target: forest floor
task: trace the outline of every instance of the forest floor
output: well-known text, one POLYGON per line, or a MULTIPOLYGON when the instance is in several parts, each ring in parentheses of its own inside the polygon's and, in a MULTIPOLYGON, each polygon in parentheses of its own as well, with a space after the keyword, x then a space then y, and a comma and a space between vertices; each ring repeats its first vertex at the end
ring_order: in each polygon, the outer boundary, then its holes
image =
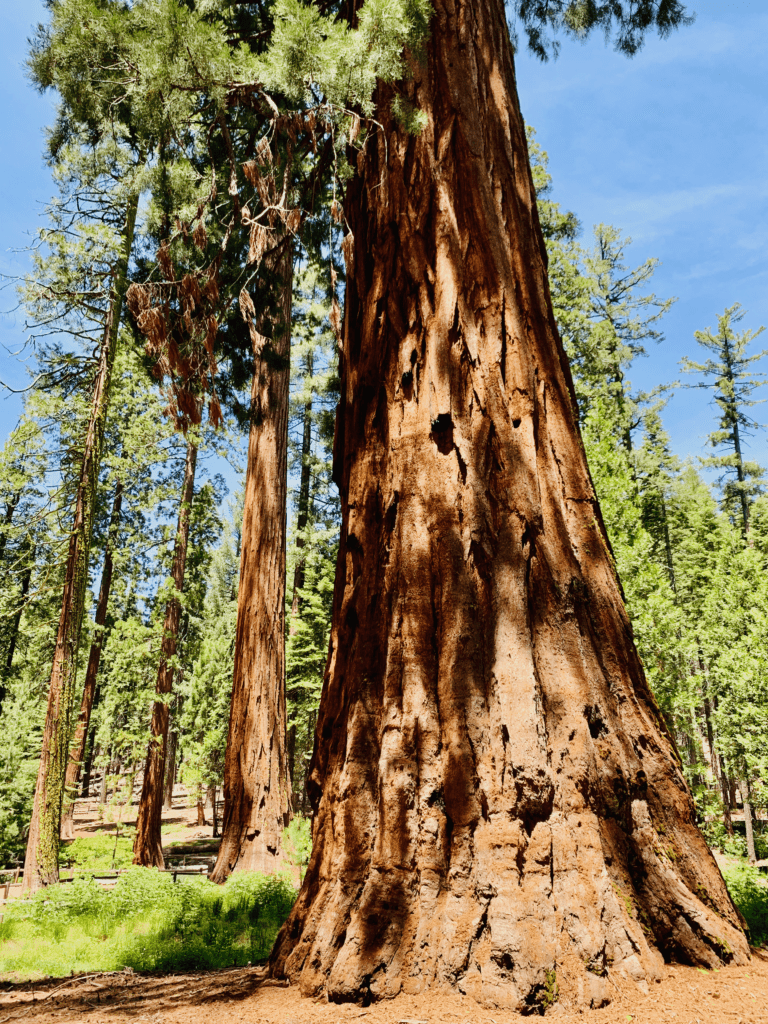
MULTIPOLYGON (((75 979, 54 985, 49 981, 17 986, 12 993, 0 993, 0 1024, 33 1020, 42 1024, 198 1024, 341 1024, 358 1021, 362 1024, 511 1024, 525 1018, 509 1011, 485 1009, 468 997, 433 992, 417 996, 406 996, 367 1007, 350 1004, 337 1005, 301 997, 297 989, 265 983, 263 968, 247 968, 198 974, 151 977, 124 973, 75 979)), ((768 953, 753 950, 752 962, 746 967, 728 967, 712 972, 675 965, 666 968, 666 976, 645 995, 632 986, 618 990, 611 1006, 581 1014, 568 1009, 564 1003, 557 1004, 545 1015, 563 1024, 713 1024, 768 1024, 768 953)))
MULTIPOLYGON (((86 838, 101 835, 115 835, 116 831, 136 825, 139 791, 137 790, 131 803, 109 803, 105 806, 100 805, 97 797, 78 799, 75 805, 74 824, 74 836, 86 838)), ((210 805, 205 805, 206 826, 197 825, 197 810, 195 798, 182 785, 175 785, 172 808, 162 812, 162 835, 163 845, 186 843, 207 839, 211 840, 213 836, 210 805)), ((221 821, 222 801, 217 801, 219 821, 221 821)))

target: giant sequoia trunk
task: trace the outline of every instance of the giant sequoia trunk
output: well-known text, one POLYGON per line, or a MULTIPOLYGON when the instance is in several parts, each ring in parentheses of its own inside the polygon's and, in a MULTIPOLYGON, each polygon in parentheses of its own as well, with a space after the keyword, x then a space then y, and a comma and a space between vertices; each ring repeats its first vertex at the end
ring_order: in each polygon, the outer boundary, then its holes
POLYGON ((70 752, 65 778, 65 788, 64 807, 61 824, 61 839, 74 839, 74 803, 86 748, 104 638, 104 632, 113 572, 113 562, 112 553, 121 512, 123 486, 118 480, 113 501, 95 620, 96 628, 90 650, 80 711, 70 752))
POLYGON ((212 879, 222 883, 234 869, 272 872, 280 866, 282 830, 288 822, 290 803, 290 782, 287 770, 284 617, 286 548, 287 457, 292 260, 291 248, 287 245, 276 269, 281 278, 282 296, 280 315, 273 325, 270 353, 255 353, 250 434, 246 477, 232 699, 225 761, 222 839, 212 879))
POLYGON ((198 447, 190 441, 187 448, 171 575, 176 594, 168 602, 165 610, 160 660, 156 684, 156 693, 161 699, 154 702, 151 723, 151 732, 137 817, 133 863, 149 867, 164 867, 161 837, 161 826, 169 716, 169 706, 165 697, 172 692, 181 612, 180 596, 183 591, 198 447))
POLYGON ((132 248, 139 197, 135 196, 129 200, 122 236, 122 248, 117 259, 95 378, 76 494, 74 514, 67 559, 60 617, 49 685, 49 694, 40 761, 24 866, 24 888, 30 890, 58 881, 58 859, 61 817, 75 697, 76 665, 88 578, 88 567, 98 476, 123 304, 127 287, 128 265, 132 248))
POLYGON ((343 512, 331 645, 308 784, 314 808, 313 852, 301 894, 272 951, 272 972, 333 1000, 367 1000, 439 986, 456 988, 490 1004, 535 1011, 561 992, 585 1005, 607 1002, 613 974, 641 982, 658 974, 663 957, 709 966, 748 958, 748 946, 717 866, 694 822, 692 797, 639 661, 581 442, 570 373, 555 325, 502 0, 436 0, 426 64, 403 89, 429 119, 420 137, 409 136, 390 116, 392 93, 380 87, 376 116, 383 129, 371 135, 344 206, 355 240, 348 274, 335 466, 343 512))

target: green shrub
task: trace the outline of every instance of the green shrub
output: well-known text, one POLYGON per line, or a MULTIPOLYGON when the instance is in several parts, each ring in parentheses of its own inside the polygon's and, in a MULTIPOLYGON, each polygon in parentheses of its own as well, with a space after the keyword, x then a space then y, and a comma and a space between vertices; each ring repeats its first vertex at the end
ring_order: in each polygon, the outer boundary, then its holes
POLYGON ((761 878, 758 870, 746 865, 734 865, 724 868, 723 874, 732 899, 745 918, 749 927, 751 942, 755 945, 763 945, 768 943, 768 888, 761 878))
POLYGON ((237 872, 221 887, 199 877, 174 883, 170 875, 135 866, 119 877, 113 889, 104 889, 88 878, 50 887, 9 905, 0 928, 0 972, 20 979, 44 975, 59 976, 85 971, 116 970, 131 966, 136 971, 177 971, 242 966, 265 958, 297 895, 287 878, 237 872))

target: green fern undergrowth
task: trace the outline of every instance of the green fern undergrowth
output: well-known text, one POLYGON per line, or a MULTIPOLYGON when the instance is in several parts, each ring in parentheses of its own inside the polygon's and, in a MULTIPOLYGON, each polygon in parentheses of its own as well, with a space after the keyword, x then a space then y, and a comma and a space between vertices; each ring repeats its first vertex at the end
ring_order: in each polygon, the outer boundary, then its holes
POLYGON ((268 955, 272 944, 297 895, 291 881, 282 875, 267 876, 249 872, 234 874, 223 887, 198 878, 173 883, 171 876, 136 866, 120 876, 113 889, 104 889, 91 879, 84 878, 53 886, 7 906, 0 927, 0 979, 14 982, 130 968, 138 972, 169 972, 216 969, 257 963, 268 955))

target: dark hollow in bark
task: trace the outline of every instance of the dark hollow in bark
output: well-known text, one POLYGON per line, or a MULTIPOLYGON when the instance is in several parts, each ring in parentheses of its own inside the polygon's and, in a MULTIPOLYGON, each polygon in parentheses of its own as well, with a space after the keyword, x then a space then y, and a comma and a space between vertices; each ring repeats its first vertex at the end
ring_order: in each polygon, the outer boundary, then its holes
POLYGON ((273 949, 270 971, 332 1001, 364 1001, 435 987, 457 988, 485 1003, 531 1012, 545 1007, 557 989, 582 1006, 608 1002, 613 974, 647 984, 666 958, 715 967, 724 960, 747 961, 748 946, 716 863, 696 827, 690 791, 640 664, 579 434, 571 377, 554 321, 508 32, 501 0, 435 0, 427 62, 402 89, 428 117, 424 132, 414 139, 392 121, 390 90, 379 87, 376 117, 384 128, 371 136, 344 206, 355 240, 348 272, 335 467, 343 514, 330 649, 308 786, 314 809, 313 852, 300 896, 273 949))
POLYGON ((232 700, 225 760, 222 841, 211 880, 222 883, 233 870, 256 870, 270 874, 280 866, 282 831, 288 821, 290 805, 290 782, 287 770, 284 617, 286 540, 287 458, 292 261, 291 247, 285 245, 276 269, 281 281, 281 311, 273 331, 269 364, 255 352, 251 423, 246 477, 232 700))
MULTIPOLYGON (((133 863, 145 866, 165 867, 161 839, 161 821, 169 714, 168 703, 162 699, 153 703, 151 733, 137 817, 136 833, 133 850, 133 863)), ((187 448, 171 575, 175 590, 179 595, 183 591, 197 455, 197 447, 190 441, 187 448)), ((174 673, 173 660, 176 654, 181 610, 180 598, 174 597, 166 605, 160 658, 155 693, 164 697, 172 692, 174 673)))
POLYGON ((71 745, 65 780, 65 794, 61 825, 61 839, 74 839, 74 802, 85 752, 94 700, 101 654, 113 572, 112 552, 121 512, 123 487, 119 480, 116 485, 110 519, 109 534, 105 550, 103 569, 95 619, 96 628, 89 655, 82 700, 74 737, 71 745))

